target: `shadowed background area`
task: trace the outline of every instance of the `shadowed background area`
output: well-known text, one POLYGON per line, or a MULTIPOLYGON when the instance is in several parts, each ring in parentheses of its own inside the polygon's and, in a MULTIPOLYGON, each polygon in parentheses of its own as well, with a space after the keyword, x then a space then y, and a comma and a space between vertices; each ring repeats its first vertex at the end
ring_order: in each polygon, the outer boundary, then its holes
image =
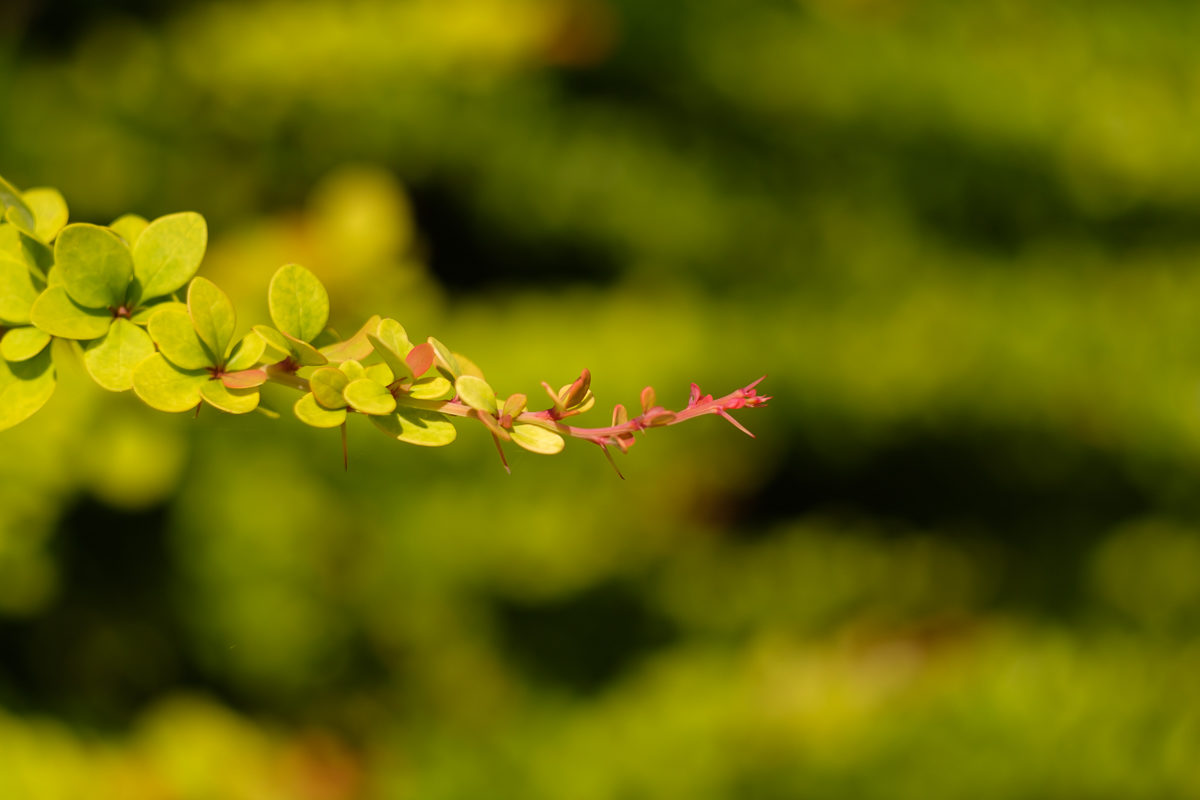
POLYGON ((501 394, 564 384, 589 367, 598 401, 594 425, 651 383, 665 406, 686 404, 690 381, 719 396, 766 373, 770 407, 739 414, 755 441, 712 417, 643 437, 614 474, 595 448, 578 442, 554 458, 514 452, 506 475, 484 430, 460 425, 459 442, 438 451, 407 447, 351 424, 349 472, 342 471, 339 436, 289 420, 286 389, 269 398, 285 418, 167 415, 96 388, 67 360, 54 398, 35 418, 0 435, 0 797, 607 800, 1182 798, 1200 795, 1200 335, 1200 50, 1200 6, 1180 2, 864 0, 412 0, 57 3, 17 0, 0 12, 0 174, 21 187, 60 187, 77 222, 198 210, 212 228, 205 274, 234 298, 242 330, 266 319, 265 284, 280 264, 303 263, 329 286, 335 326, 347 333, 378 312, 471 357, 501 394))

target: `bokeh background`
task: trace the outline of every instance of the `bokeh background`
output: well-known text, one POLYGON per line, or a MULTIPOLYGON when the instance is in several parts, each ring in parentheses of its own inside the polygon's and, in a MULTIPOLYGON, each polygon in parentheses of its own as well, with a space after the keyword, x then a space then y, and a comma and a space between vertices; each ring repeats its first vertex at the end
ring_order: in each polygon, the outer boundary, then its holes
POLYGON ((940 798, 1192 798, 1200 796, 1200 73, 1200 5, 1172 0, 694 0, 315 0, 51 2, 8 0, 0 11, 0 173, 21 187, 59 186, 77 222, 196 209, 213 230, 204 273, 236 298, 243 326, 265 321, 265 281, 284 262, 304 263, 330 286, 336 324, 349 331, 371 313, 387 314, 473 358, 502 394, 566 383, 588 366, 601 407, 633 403, 646 383, 669 405, 684 404, 691 380, 720 395, 766 373, 771 407, 741 414, 755 441, 712 417, 648 436, 621 460, 625 483, 585 444, 552 459, 517 452, 506 476, 485 433, 463 425, 455 445, 435 452, 395 444, 364 425, 350 430, 350 470, 343 473, 338 436, 282 419, 163 415, 94 388, 67 362, 48 408, 0 438, 0 796, 7 798, 557 800, 940 798))

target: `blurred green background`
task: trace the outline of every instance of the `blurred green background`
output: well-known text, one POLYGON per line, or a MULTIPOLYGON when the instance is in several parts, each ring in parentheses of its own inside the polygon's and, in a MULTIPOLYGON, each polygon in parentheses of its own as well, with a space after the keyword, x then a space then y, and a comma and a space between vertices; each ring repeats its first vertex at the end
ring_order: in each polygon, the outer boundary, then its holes
POLYGON ((644 384, 678 407, 692 381, 720 395, 767 372, 771 407, 741 414, 757 441, 712 418, 645 437, 621 463, 625 483, 585 444, 552 459, 517 452, 506 476, 484 432, 461 425, 459 442, 438 452, 397 445, 364 426, 350 430, 351 470, 342 472, 338 437, 285 419, 167 416, 93 387, 66 363, 53 400, 35 419, 0 435, 0 798, 555 800, 941 798, 1195 798, 1200 790, 1200 276, 1200 5, 1176 1, 712 0, 668 4, 633 0, 316 0, 52 2, 9 0, 0 12, 0 173, 18 185, 60 187, 77 222, 196 209, 213 230, 204 273, 236 298, 243 326, 266 320, 265 281, 281 263, 302 262, 326 281, 343 331, 380 312, 473 358, 502 394, 566 383, 588 366, 600 407, 635 403, 644 384))

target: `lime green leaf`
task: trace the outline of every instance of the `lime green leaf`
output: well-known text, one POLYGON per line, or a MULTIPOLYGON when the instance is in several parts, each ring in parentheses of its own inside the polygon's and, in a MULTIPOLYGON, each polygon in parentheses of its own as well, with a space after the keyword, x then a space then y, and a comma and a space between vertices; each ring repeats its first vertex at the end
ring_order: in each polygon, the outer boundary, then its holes
POLYGON ((364 367, 357 360, 347 360, 336 367, 351 381, 365 377, 366 372, 364 367))
POLYGON ((148 325, 149 335, 158 346, 159 352, 174 365, 184 370, 200 370, 216 366, 216 362, 201 340, 193 325, 192 318, 181 304, 171 304, 151 316, 148 325))
POLYGON ((123 238, 129 247, 133 248, 141 234, 149 224, 145 218, 136 214, 125 214, 110 224, 110 228, 123 238))
POLYGON ((12 225, 0 223, 0 253, 5 253, 27 264, 39 279, 44 279, 54 263, 54 255, 51 247, 33 237, 22 232, 12 225))
POLYGON ((452 352, 442 343, 432 336, 428 338, 428 342, 432 345, 437 356, 437 362, 442 367, 456 379, 464 373, 458 360, 452 352))
POLYGON ((230 372, 248 369, 258 364, 266 348, 266 342, 256 333, 251 332, 245 335, 234 347, 229 358, 226 362, 225 369, 230 372))
POLYGON ((354 409, 363 413, 375 415, 389 414, 396 409, 396 401, 392 394, 382 385, 365 377, 351 382, 344 389, 344 398, 354 409))
POLYGON ((32 211, 21 197, 21 193, 13 186, 0 176, 0 211, 4 211, 1 215, 19 229, 31 235, 35 234, 36 220, 32 211))
POLYGON ((445 400, 451 398, 454 394, 454 386, 447 379, 440 376, 434 376, 420 379, 413 382, 408 390, 408 394, 415 399, 430 400, 445 400))
POLYGON ((55 336, 71 339, 86 340, 101 337, 106 333, 114 318, 107 310, 82 307, 71 299, 64 286, 55 286, 42 293, 34 304, 30 314, 31 322, 39 328, 55 336))
POLYGON ((211 380, 208 370, 181 370, 173 365, 159 353, 154 353, 136 366, 133 372, 133 387, 135 392, 145 403, 158 410, 169 412, 181 412, 193 409, 200 403, 202 386, 211 380))
POLYGON ((134 323, 144 326, 148 324, 150 318, 158 312, 169 308, 178 309, 187 315, 187 308, 186 304, 175 301, 166 301, 139 307, 130 318, 134 323))
POLYGON ((340 362, 353 359, 361 361, 371 354, 373 348, 368 336, 376 331, 380 320, 379 316, 375 314, 354 335, 344 341, 334 343, 320 348, 320 352, 331 362, 340 362))
POLYGON ((404 359, 389 342, 369 333, 368 338, 372 344, 375 351, 383 360, 393 375, 395 380, 412 379, 413 376, 404 359))
POLYGON ((498 414, 496 394, 490 385, 475 376, 463 375, 456 380, 455 386, 459 399, 468 406, 478 411, 492 415, 498 414))
POLYGON ((289 264, 280 268, 271 279, 268 290, 268 305, 271 319, 280 331, 304 342, 310 342, 323 330, 328 319, 329 306, 327 293, 324 287, 313 273, 298 264, 289 264))
POLYGON ((368 365, 365 369, 365 377, 374 381, 384 386, 388 386, 393 382, 394 378, 392 371, 385 363, 368 365))
POLYGON ((6 360, 15 362, 28 360, 42 351, 51 340, 51 335, 35 327, 24 326, 12 329, 7 331, 0 340, 0 356, 6 360))
POLYGON ((293 355, 291 344, 285 336, 273 328, 263 325, 254 325, 251 330, 264 341, 264 355, 267 362, 275 363, 293 355))
POLYGON ((36 413, 46 402, 53 393, 56 382, 50 349, 46 348, 33 358, 15 363, 0 360, 0 431, 12 427, 36 413))
POLYGON ((140 233, 132 247, 134 273, 141 286, 141 299, 147 299, 167 295, 183 287, 197 271, 205 253, 207 242, 207 227, 204 218, 195 212, 181 212, 161 217, 153 221, 140 233))
POLYGON ((30 322, 30 311, 39 293, 34 277, 24 262, 20 261, 6 253, 0 252, 0 323, 12 326, 30 322))
POLYGON ((125 319, 115 319, 105 337, 89 344, 84 353, 84 363, 89 373, 101 387, 111 391, 125 391, 133 387, 133 371, 139 363, 154 354, 154 344, 146 331, 125 319))
POLYGON ((486 380, 484 373, 473 361, 461 353, 452 353, 453 356, 458 365, 462 375, 471 375, 486 380))
POLYGON ((383 318, 379 323, 374 334, 376 338, 382 342, 394 352, 403 357, 412 349, 412 345, 402 325, 396 320, 389 318, 383 318))
POLYGON ((516 423, 511 430, 511 440, 524 449, 535 453, 551 455, 562 451, 565 444, 563 437, 557 433, 533 424, 523 423, 516 423))
MULTIPOLYGON (((233 337, 236 321, 233 305, 222 290, 206 278, 198 277, 191 281, 188 292, 188 308, 191 319, 197 333, 218 363, 223 362, 233 337)), ((156 223, 152 223, 140 241, 144 241, 156 223)))
POLYGON ((201 386, 201 397, 206 402, 222 411, 233 414, 242 414, 252 412, 258 405, 260 397, 258 390, 251 388, 229 388, 222 382, 218 380, 210 380, 201 386))
POLYGON ((337 409, 344 408, 347 404, 342 392, 351 380, 342 371, 333 367, 321 367, 313 372, 309 379, 311 392, 319 404, 327 409, 337 409))
POLYGON ((404 408, 391 415, 367 417, 384 433, 403 442, 423 446, 444 446, 454 441, 456 437, 456 429, 446 416, 435 412, 404 408))
POLYGON ((133 272, 133 262, 129 249, 119 236, 108 229, 96 225, 76 223, 66 226, 55 241, 55 262, 63 284, 72 298, 80 305, 91 308, 116 308, 123 305, 133 272))
POLYGON ((318 404, 313 394, 309 392, 300 398, 293 407, 294 412, 298 419, 308 425, 319 428, 330 428, 340 426, 346 419, 347 413, 344 408, 332 409, 324 408, 318 404))
POLYGON ((43 242, 51 242, 68 221, 68 207, 61 193, 52 188, 34 188, 23 193, 22 198, 33 213, 36 220, 34 235, 43 242))
POLYGON ((319 366, 328 363, 326 357, 315 348, 307 342, 292 337, 285 333, 284 335, 291 347, 291 354, 301 366, 319 366))
POLYGON ((502 407, 502 415, 511 418, 515 418, 521 414, 525 409, 527 405, 527 396, 521 393, 516 393, 507 398, 502 407))

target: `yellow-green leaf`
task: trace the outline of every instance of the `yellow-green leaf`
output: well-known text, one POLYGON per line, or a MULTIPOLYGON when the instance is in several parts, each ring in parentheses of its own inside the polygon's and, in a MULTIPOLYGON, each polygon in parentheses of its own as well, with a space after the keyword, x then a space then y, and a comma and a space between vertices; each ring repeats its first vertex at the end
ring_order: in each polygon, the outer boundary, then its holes
POLYGON ((389 414, 396 409, 396 400, 386 387, 368 378, 360 378, 349 383, 343 391, 343 396, 352 408, 363 413, 375 415, 389 414))
POLYGON ((523 423, 516 423, 511 430, 511 441, 524 449, 535 453, 551 455, 562 451, 565 444, 563 437, 557 433, 533 424, 523 423))
POLYGON ((140 296, 143 300, 170 294, 187 284, 199 267, 205 253, 207 242, 207 226, 203 216, 194 212, 180 212, 161 217, 148 224, 136 237, 132 247, 134 273, 141 287, 140 296))
POLYGON ((206 402, 222 411, 233 414, 242 414, 251 412, 257 408, 260 397, 258 390, 253 388, 243 388, 233 389, 228 387, 219 380, 210 380, 202 385, 200 392, 202 399, 206 402))
POLYGON ((289 264, 280 268, 271 279, 268 289, 268 308, 272 321, 280 331, 304 342, 310 342, 320 334, 327 322, 329 309, 327 292, 317 277, 307 269, 297 264, 289 264))
MULTIPOLYGON (((196 277, 190 284, 187 296, 188 311, 197 333, 217 363, 223 362, 233 338, 236 322, 235 312, 232 303, 222 290, 206 278, 196 277)), ((144 241, 157 223, 152 223, 140 241, 144 241)))
POLYGON ((4 252, 0 252, 0 324, 11 326, 28 323, 30 319, 30 311, 39 294, 39 290, 32 272, 24 262, 4 252))
POLYGON ((18 424, 34 414, 45 404, 54 391, 56 381, 50 348, 45 348, 36 357, 15 363, 0 360, 0 431, 18 424))
POLYGON ((295 414, 298 419, 308 425, 319 428, 331 428, 340 425, 345 421, 347 413, 344 408, 332 409, 323 408, 315 399, 313 393, 309 392, 302 396, 295 404, 293 408, 295 414))
POLYGON ((123 215, 111 223, 109 227, 125 240, 126 244, 132 249, 135 245, 137 240, 149 224, 145 218, 139 215, 130 213, 123 215))
POLYGON ((492 415, 498 414, 497 400, 495 392, 489 384, 479 378, 469 375, 463 375, 456 380, 455 386, 459 399, 468 406, 478 411, 492 415))
POLYGON ((83 360, 87 370, 99 386, 111 391, 125 391, 133 387, 133 373, 136 366, 155 352, 153 343, 146 331, 126 319, 116 319, 104 337, 89 344, 84 353, 83 360))
POLYGON ((321 367, 313 372, 309 379, 310 389, 316 400, 324 407, 328 409, 344 408, 347 404, 343 394, 344 388, 349 384, 350 380, 342 371, 334 367, 321 367))
POLYGON ((16 362, 28 360, 42 351, 51 340, 50 334, 32 326, 24 326, 8 330, 0 340, 0 357, 6 360, 16 362))
POLYGON ((43 292, 34 303, 30 313, 30 319, 35 326, 55 336, 71 339, 84 340, 94 339, 102 336, 106 333, 114 318, 110 312, 104 309, 92 308, 84 308, 71 299, 65 287, 55 285, 43 292))
POLYGON ((68 221, 68 207, 61 193, 55 189, 39 187, 25 191, 22 197, 36 219, 34 235, 43 242, 50 243, 68 221))
POLYGON ((404 442, 421 446, 444 446, 454 441, 456 437, 456 428, 444 415, 430 411, 402 408, 394 414, 368 417, 383 433, 404 442))
POLYGON ((56 268, 70 297, 82 306, 90 308, 118 308, 124 304, 130 281, 133 276, 133 261, 129 249, 122 239, 110 230, 96 225, 76 223, 66 226, 57 237, 54 248, 56 268))
POLYGON ((200 338, 193 325, 192 318, 181 304, 171 304, 150 317, 147 328, 151 337, 158 346, 159 351, 174 365, 185 370, 200 370, 217 365, 215 360, 200 338))
POLYGON ((168 412, 181 412, 194 409, 201 399, 201 387, 212 379, 207 370, 181 370, 173 365, 158 352, 141 361, 133 370, 133 387, 136 394, 151 407, 168 412))

